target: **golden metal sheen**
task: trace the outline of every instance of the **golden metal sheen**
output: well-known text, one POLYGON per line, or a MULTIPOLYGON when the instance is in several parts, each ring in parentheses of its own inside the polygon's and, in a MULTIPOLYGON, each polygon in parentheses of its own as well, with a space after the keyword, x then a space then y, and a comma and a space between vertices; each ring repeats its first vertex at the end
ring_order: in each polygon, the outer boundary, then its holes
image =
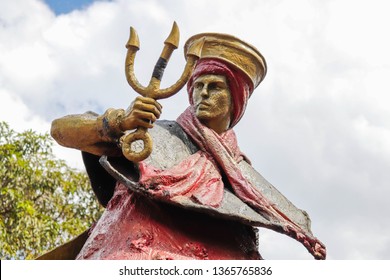
POLYGON ((259 51, 253 46, 231 35, 218 33, 202 33, 190 37, 185 44, 184 49, 185 55, 196 50, 201 59, 206 58, 214 58, 222 60, 230 64, 239 69, 244 73, 245 73, 252 83, 253 89, 257 87, 264 78, 266 74, 267 68, 266 61, 259 51), (200 42, 202 42, 200 51, 196 49, 200 42))
MULTIPOLYGON (((171 86, 165 89, 160 89, 160 85, 163 72, 168 62, 173 51, 178 47, 180 34, 176 22, 174 22, 172 29, 168 37, 165 41, 163 50, 157 63, 151 79, 147 87, 142 86, 138 81, 134 73, 134 63, 136 52, 140 49, 140 45, 137 33, 133 27, 130 28, 130 36, 126 46, 128 50, 125 62, 125 71, 127 80, 129 84, 136 92, 145 97, 156 99, 160 99, 167 98, 175 94, 186 84, 199 57, 202 49, 203 40, 199 40, 188 49, 186 56, 187 60, 184 71, 178 81, 171 86)), ((121 137, 119 142, 122 148, 123 155, 129 160, 134 162, 138 162, 143 160, 151 154, 153 142, 146 128, 139 127, 135 132, 127 134, 121 137), (139 152, 132 150, 131 144, 139 140, 143 141, 144 146, 142 150, 139 152)))

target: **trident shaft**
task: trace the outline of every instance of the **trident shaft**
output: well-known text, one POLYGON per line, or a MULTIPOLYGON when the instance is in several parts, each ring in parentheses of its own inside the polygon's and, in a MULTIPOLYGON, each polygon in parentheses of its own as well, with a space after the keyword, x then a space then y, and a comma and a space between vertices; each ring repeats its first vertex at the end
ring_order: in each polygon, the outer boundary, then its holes
MULTIPOLYGON (((160 84, 164 71, 172 53, 178 46, 179 42, 179 29, 175 21, 169 36, 165 41, 163 50, 155 66, 149 85, 145 87, 140 84, 134 74, 134 62, 136 53, 139 49, 140 44, 139 43, 138 35, 133 27, 130 28, 130 37, 126 45, 127 51, 126 61, 125 65, 126 77, 129 84, 135 91, 145 97, 149 97, 156 100, 159 99, 167 98, 177 93, 185 84, 188 80, 201 53, 203 42, 191 48, 187 53, 187 63, 181 76, 177 82, 171 86, 165 89, 160 89, 160 84)), ((152 139, 146 128, 142 127, 138 127, 134 132, 125 135, 121 137, 120 142, 124 156, 130 161, 137 162, 144 160, 151 154, 153 144, 152 139), (132 149, 132 143, 139 140, 143 142, 143 149, 140 151, 136 151, 132 149)))

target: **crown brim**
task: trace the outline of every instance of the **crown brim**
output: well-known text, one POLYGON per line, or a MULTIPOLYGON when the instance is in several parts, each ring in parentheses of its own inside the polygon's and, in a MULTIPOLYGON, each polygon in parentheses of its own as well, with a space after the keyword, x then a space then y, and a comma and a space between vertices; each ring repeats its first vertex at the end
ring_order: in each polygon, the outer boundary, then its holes
POLYGON ((242 71, 250 80, 252 82, 253 88, 256 88, 265 77, 267 70, 266 62, 262 54, 253 46, 231 35, 218 33, 202 33, 190 37, 185 44, 184 49, 184 53, 186 57, 193 53, 197 53, 200 59, 205 58, 214 58, 222 60, 242 71), (194 49, 195 48, 202 48, 200 49, 194 49))

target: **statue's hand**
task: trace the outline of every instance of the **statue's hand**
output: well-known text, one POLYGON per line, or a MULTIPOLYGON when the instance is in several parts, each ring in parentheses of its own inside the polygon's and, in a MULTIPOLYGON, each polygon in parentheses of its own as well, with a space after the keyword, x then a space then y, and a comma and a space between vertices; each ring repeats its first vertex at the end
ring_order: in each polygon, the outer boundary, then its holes
POLYGON ((104 141, 113 142, 117 141, 122 136, 126 130, 132 130, 139 127, 152 128, 154 123, 161 115, 162 106, 158 102, 151 98, 143 97, 137 97, 131 104, 127 110, 119 109, 108 109, 99 119, 101 120, 98 130, 100 130, 104 141))
POLYGON ((161 116, 162 107, 157 101, 152 98, 144 97, 139 96, 134 100, 126 111, 124 116, 120 122, 120 129, 123 131, 135 129, 138 127, 151 128, 153 127, 153 123, 161 116))

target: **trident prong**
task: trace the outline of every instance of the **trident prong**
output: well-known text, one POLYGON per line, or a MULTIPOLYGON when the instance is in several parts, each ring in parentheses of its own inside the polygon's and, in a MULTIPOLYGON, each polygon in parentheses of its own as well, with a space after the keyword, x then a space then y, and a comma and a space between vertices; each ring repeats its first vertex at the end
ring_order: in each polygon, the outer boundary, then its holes
MULTIPOLYGON (((165 89, 160 89, 160 84, 164 71, 172 53, 179 46, 179 29, 176 23, 174 21, 170 34, 164 42, 164 47, 154 69, 149 85, 145 87, 140 84, 134 74, 134 62, 136 53, 139 49, 140 44, 137 33, 134 28, 130 27, 130 37, 125 47, 128 49, 125 64, 125 71, 127 80, 130 86, 138 93, 145 97, 160 99, 169 97, 177 93, 185 84, 187 82, 200 55, 201 50, 203 46, 203 42, 191 47, 187 54, 187 62, 184 70, 178 81, 173 85, 165 89)), ((120 142, 124 156, 130 161, 137 162, 144 160, 151 154, 153 142, 146 128, 140 127, 135 132, 127 134, 121 137, 120 142), (144 148, 139 152, 133 150, 131 144, 138 140, 143 141, 144 148)))
POLYGON ((130 27, 130 36, 128 41, 126 45, 126 48, 129 49, 130 47, 134 47, 138 52, 140 45, 138 35, 136 31, 133 27, 130 27))

